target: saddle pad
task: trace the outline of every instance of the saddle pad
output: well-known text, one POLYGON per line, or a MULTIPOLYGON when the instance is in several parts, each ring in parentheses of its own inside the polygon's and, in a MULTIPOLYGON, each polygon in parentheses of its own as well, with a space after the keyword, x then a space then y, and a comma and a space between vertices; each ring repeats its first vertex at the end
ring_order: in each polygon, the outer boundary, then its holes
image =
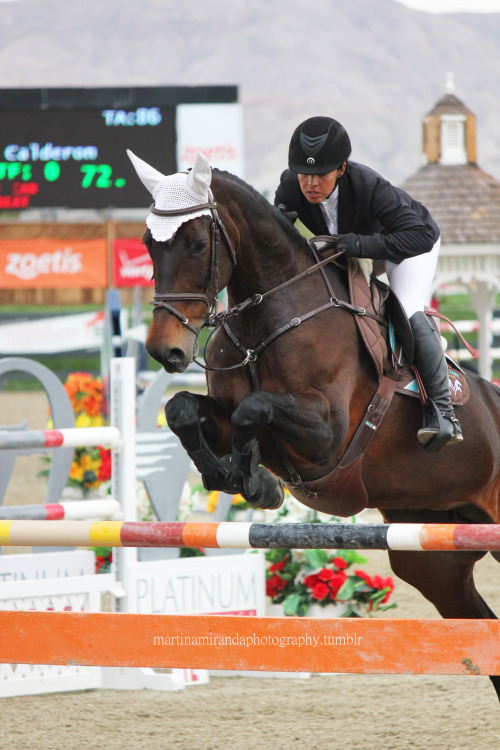
MULTIPOLYGON (((448 357, 446 357, 450 387, 451 400, 454 407, 464 405, 469 400, 470 394, 469 386, 464 372, 448 357)), ((401 377, 401 381, 396 390, 397 393, 408 396, 412 396, 420 399, 420 392, 418 384, 412 372, 405 366, 399 373, 401 377)))

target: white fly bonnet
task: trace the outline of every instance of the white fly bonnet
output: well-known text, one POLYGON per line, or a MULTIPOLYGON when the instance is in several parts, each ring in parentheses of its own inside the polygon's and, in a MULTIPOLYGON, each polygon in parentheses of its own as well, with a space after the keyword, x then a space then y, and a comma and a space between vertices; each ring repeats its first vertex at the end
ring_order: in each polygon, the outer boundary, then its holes
POLYGON ((146 220, 146 224, 155 240, 162 242, 170 240, 182 224, 194 218, 211 214, 210 210, 206 208, 196 211, 196 207, 207 203, 213 199, 210 189, 211 179, 211 168, 207 159, 199 151, 192 170, 187 173, 178 173, 166 176, 162 174, 135 155, 132 151, 126 150, 139 177, 145 186, 152 194, 156 209, 174 211, 179 209, 194 208, 192 213, 175 216, 160 216, 149 212, 146 220))

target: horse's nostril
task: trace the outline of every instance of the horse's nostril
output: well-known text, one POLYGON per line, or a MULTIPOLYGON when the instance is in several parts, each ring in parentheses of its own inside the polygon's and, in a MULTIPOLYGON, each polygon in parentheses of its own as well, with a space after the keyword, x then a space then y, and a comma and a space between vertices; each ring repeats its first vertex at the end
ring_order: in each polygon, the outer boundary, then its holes
POLYGON ((184 351, 180 348, 172 348, 167 358, 169 363, 173 364, 177 364, 181 362, 185 359, 185 355, 184 351))

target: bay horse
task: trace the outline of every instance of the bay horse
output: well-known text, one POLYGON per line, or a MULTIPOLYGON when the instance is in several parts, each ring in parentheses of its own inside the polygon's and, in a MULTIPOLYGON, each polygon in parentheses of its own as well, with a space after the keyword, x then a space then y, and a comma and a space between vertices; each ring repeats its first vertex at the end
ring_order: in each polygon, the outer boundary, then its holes
MULTIPOLYGON (((208 396, 181 391, 166 404, 166 419, 199 469, 206 488, 240 493, 255 507, 278 508, 283 499, 283 482, 304 505, 324 513, 347 516, 361 510, 359 501, 336 495, 331 478, 371 401, 379 381, 361 338, 349 300, 345 269, 332 263, 328 265, 329 290, 309 243, 279 211, 239 177, 213 169, 200 153, 192 170, 185 176, 187 194, 197 197, 181 206, 177 195, 170 201, 165 187, 170 179, 128 152, 138 174, 155 199, 143 239, 153 262, 155 287, 153 317, 146 343, 147 352, 170 373, 182 373, 198 354, 198 336, 206 324, 215 326, 206 355, 208 396), (218 292, 227 288, 228 311, 214 315, 218 292), (171 228, 169 237, 157 229, 164 220, 171 228)), ((459 410, 464 443, 434 453, 423 450, 416 437, 421 418, 420 401, 396 393, 366 452, 357 463, 366 494, 362 506, 379 509, 386 523, 499 523, 500 388, 468 371, 469 401, 459 410)), ((393 573, 419 590, 445 618, 497 618, 475 588, 472 569, 485 552, 432 552, 388 551, 393 573)), ((500 699, 500 675, 490 677, 500 699)))

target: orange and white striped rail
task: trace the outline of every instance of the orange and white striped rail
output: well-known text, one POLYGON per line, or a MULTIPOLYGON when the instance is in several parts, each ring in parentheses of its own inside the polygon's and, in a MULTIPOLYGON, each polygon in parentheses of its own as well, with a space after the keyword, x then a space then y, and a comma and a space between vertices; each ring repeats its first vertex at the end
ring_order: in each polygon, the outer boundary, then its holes
POLYGON ((212 523, 97 521, 1 520, 0 525, 0 546, 75 546, 148 547, 181 548, 185 547, 243 549, 293 548, 302 549, 374 549, 432 551, 500 551, 500 524, 347 524, 327 523, 309 524, 221 522, 212 523))

